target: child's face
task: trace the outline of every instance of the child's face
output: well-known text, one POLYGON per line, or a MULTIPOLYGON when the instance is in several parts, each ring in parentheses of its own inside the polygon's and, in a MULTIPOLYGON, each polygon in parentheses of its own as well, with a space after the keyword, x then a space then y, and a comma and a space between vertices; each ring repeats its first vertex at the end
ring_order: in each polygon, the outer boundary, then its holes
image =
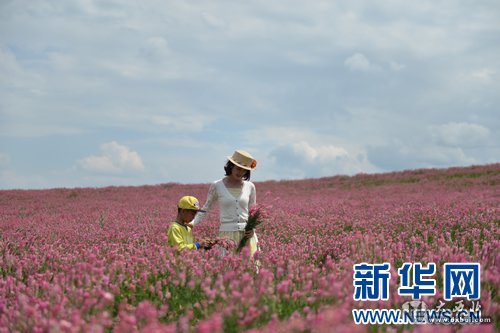
POLYGON ((183 224, 187 224, 191 222, 194 218, 197 213, 197 211, 196 210, 182 209, 181 210, 180 214, 181 220, 181 221, 183 224))

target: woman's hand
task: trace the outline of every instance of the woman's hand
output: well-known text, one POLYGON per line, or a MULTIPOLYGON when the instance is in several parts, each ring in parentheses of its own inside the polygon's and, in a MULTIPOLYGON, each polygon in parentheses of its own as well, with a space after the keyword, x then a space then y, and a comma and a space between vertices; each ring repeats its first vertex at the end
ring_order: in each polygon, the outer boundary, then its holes
POLYGON ((245 231, 245 237, 248 239, 252 238, 254 235, 254 229, 252 229, 248 231, 245 231))

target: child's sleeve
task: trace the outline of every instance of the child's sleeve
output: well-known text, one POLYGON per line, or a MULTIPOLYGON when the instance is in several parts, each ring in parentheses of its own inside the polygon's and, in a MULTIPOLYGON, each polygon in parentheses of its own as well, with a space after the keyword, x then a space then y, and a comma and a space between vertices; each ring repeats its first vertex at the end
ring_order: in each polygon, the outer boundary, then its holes
POLYGON ((180 251, 184 249, 195 250, 199 248, 199 244, 197 243, 193 244, 189 244, 185 242, 180 230, 177 228, 170 228, 168 234, 168 244, 175 247, 180 251))
POLYGON ((200 223, 206 216, 211 210, 215 201, 218 199, 215 182, 210 185, 207 197, 207 199, 202 209, 206 211, 207 212, 198 212, 192 222, 193 227, 194 226, 200 223))

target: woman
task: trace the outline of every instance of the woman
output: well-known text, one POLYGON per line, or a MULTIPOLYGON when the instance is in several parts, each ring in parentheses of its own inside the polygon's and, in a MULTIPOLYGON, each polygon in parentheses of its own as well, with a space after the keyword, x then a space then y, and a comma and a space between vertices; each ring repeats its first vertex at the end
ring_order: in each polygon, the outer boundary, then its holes
POLYGON ((250 180, 251 171, 256 168, 256 161, 248 152, 241 150, 236 150, 232 156, 227 156, 228 160, 224 168, 225 172, 225 177, 212 183, 209 189, 206 202, 203 208, 207 213, 198 213, 192 222, 192 226, 197 225, 211 210, 214 202, 218 200, 220 211, 220 223, 219 236, 232 239, 238 244, 243 236, 248 237, 247 245, 249 248, 252 257, 258 248, 257 244, 258 240, 254 230, 248 231, 244 231, 248 218, 249 208, 256 203, 256 190, 254 185, 250 180))

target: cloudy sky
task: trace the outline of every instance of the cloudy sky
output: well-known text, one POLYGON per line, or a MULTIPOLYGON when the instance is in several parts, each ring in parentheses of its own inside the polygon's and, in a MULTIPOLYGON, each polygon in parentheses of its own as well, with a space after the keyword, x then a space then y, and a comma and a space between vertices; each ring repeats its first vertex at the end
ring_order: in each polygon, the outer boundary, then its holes
POLYGON ((340 1, 271 1, 69 0, 0 0, 0 189, 39 188, 178 183, 207 183, 222 177, 225 160, 237 147, 250 151, 259 162, 251 180, 293 179, 435 167, 464 166, 500 162, 500 4, 499 0, 340 1))

